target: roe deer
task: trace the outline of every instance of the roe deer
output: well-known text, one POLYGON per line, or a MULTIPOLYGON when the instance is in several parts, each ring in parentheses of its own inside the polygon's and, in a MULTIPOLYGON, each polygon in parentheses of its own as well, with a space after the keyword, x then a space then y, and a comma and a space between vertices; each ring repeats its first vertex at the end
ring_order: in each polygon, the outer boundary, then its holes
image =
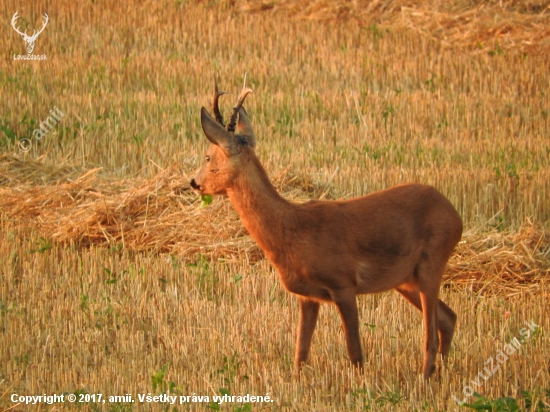
POLYGON ((333 302, 339 309, 351 362, 361 368, 363 359, 359 333, 359 324, 356 294, 375 293, 395 289, 423 313, 424 335, 424 353, 423 374, 426 379, 434 373, 437 348, 444 358, 448 355, 455 327, 456 315, 438 296, 443 270, 462 234, 462 220, 452 204, 433 187, 419 184, 404 184, 353 199, 336 201, 311 201, 296 205, 282 198, 272 184, 254 151, 256 141, 250 121, 242 105, 248 93, 253 91, 244 86, 226 129, 217 104, 221 94, 216 81, 212 107, 215 119, 202 107, 201 112, 202 129, 211 144, 206 155, 206 161, 190 184, 197 193, 203 195, 227 195, 239 214, 246 228, 276 268, 284 288, 299 298, 299 320, 295 358, 298 368, 306 361, 321 302, 333 302))

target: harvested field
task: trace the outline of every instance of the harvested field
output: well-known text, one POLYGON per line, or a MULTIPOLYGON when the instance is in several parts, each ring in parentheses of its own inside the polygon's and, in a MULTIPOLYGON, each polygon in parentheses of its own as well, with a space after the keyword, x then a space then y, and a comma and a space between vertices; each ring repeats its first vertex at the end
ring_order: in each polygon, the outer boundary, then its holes
POLYGON ((534 1, 427 1, 275 1, 83 3, 37 1, 25 6, 10 0, 1 5, 6 36, 0 38, 1 49, 8 51, 0 72, 0 364, 0 410, 205 410, 352 410, 467 410, 456 402, 475 403, 486 410, 548 410, 550 406, 548 307, 550 264, 550 82, 548 74, 550 3, 534 1), (250 237, 230 203, 221 197, 205 208, 188 183, 202 163, 207 146, 199 121, 200 107, 209 105, 214 72, 229 95, 222 98, 223 110, 228 113, 246 70, 255 93, 245 103, 258 139, 257 152, 276 188, 289 200, 350 198, 409 181, 434 185, 454 204, 466 223, 463 237, 445 270, 441 297, 459 316, 449 362, 428 382, 421 381, 422 315, 394 292, 358 298, 366 373, 361 374, 350 368, 337 310, 327 305, 322 307, 308 366, 299 377, 292 366, 298 307, 295 298, 284 291, 272 266, 250 237), (51 21, 37 39, 34 54, 47 54, 45 61, 14 60, 12 55, 25 54, 25 44, 9 24, 17 9, 20 28, 32 33, 46 11, 51 21), (86 402, 24 405, 18 396, 75 394, 86 402), (55 106, 65 114, 40 140, 35 134, 55 106), (269 400, 216 403, 213 397, 225 395, 269 396, 269 400), (138 395, 178 395, 176 405, 143 401, 138 395), (518 344, 504 359, 500 354, 517 339, 518 344), (498 367, 487 373, 489 358, 498 367))

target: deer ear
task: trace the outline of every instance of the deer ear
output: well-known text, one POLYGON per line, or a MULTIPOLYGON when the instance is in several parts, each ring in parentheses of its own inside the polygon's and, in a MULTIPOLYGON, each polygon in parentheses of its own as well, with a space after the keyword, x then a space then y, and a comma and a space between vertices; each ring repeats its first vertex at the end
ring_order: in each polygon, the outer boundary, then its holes
POLYGON ((237 145, 234 135, 226 131, 224 127, 219 124, 208 112, 203 106, 201 112, 201 124, 204 132, 209 141, 223 149, 228 156, 231 156, 239 153, 240 151, 237 145))
POLYGON ((245 138, 247 145, 252 147, 256 147, 256 141, 252 126, 246 111, 242 106, 239 110, 239 117, 237 125, 237 129, 240 136, 245 138))

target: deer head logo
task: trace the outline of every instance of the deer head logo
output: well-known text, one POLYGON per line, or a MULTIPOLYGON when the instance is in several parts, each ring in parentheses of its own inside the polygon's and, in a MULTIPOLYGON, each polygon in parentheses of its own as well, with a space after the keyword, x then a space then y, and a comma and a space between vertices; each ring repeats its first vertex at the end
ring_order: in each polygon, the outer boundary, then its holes
POLYGON ((35 44, 36 40, 39 35, 45 28, 49 20, 48 16, 45 12, 43 17, 45 20, 42 28, 38 31, 34 30, 32 36, 28 36, 26 32, 21 32, 17 26, 16 27, 16 22, 19 17, 18 15, 18 11, 16 11, 12 19, 11 24, 14 29, 23 39, 25 41, 27 54, 30 55, 33 51, 35 44))

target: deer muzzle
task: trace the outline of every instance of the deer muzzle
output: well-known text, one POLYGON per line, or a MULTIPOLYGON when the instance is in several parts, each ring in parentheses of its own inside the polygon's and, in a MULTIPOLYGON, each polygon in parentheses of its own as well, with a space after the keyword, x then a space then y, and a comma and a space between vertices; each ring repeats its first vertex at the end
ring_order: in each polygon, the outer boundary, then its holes
POLYGON ((192 179, 190 183, 191 186, 195 191, 202 192, 202 187, 198 184, 196 183, 195 179, 192 179))

